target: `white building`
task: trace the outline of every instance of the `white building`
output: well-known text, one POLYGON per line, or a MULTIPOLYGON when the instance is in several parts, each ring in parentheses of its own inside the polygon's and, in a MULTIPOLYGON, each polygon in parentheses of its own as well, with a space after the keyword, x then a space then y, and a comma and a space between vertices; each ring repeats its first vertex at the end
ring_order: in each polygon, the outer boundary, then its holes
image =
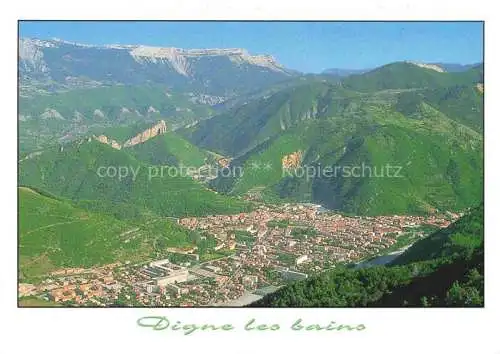
POLYGON ((188 279, 189 272, 186 268, 182 268, 182 269, 175 271, 174 271, 163 277, 159 278, 156 279, 156 284, 159 286, 165 286, 169 284, 179 283, 186 282, 188 279))

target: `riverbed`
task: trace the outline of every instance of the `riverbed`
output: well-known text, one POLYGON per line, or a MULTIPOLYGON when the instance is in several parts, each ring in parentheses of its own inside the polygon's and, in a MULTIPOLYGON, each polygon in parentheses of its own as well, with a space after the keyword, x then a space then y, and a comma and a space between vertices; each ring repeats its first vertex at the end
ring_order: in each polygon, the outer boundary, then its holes
POLYGON ((243 307, 263 298, 263 296, 262 295, 258 295, 251 292, 245 292, 240 298, 229 301, 224 303, 215 304, 212 306, 221 307, 243 307))
POLYGON ((405 247, 382 256, 376 257, 370 260, 364 261, 357 264, 356 263, 355 269, 365 268, 373 266, 378 266, 387 264, 391 262, 398 257, 403 253, 409 248, 412 246, 410 245, 405 246, 405 247))

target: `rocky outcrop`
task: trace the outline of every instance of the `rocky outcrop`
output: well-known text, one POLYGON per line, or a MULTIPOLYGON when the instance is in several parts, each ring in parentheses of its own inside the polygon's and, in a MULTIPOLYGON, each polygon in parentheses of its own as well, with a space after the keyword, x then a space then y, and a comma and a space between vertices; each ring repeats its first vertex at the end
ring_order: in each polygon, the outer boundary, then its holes
POLYGON ((153 63, 164 62, 168 63, 176 72, 182 75, 187 76, 189 75, 189 67, 185 56, 176 48, 166 48, 143 46, 138 46, 131 51, 130 54, 136 61, 140 63, 149 62, 153 63))
MULTIPOLYGON (((93 136, 94 139, 104 144, 110 145, 112 147, 119 150, 123 148, 130 147, 144 142, 156 136, 164 134, 167 130, 167 126, 164 120, 162 120, 150 128, 140 133, 128 140, 122 145, 115 140, 111 139, 104 135, 93 136)), ((89 138, 89 142, 92 140, 89 138)))
POLYGON ((220 167, 225 168, 229 167, 231 160, 227 158, 222 158, 217 161, 217 162, 220 167))
POLYGON ((119 150, 123 147, 115 140, 111 139, 104 135, 100 135, 100 136, 95 137, 96 140, 104 144, 110 145, 112 147, 118 150, 119 150))
POLYGON ((93 113, 94 117, 100 118, 104 118, 105 116, 103 112, 99 109, 95 109, 93 113))
POLYGON ((44 111, 44 113, 40 115, 40 118, 43 119, 55 119, 64 120, 64 118, 57 110, 48 108, 44 111))
POLYGON ((46 47, 50 47, 51 45, 43 41, 38 40, 34 39, 19 39, 19 53, 20 65, 28 72, 34 72, 47 73, 49 70, 44 58, 43 52, 42 48, 46 47))
MULTIPOLYGON (((49 93, 48 87, 53 91, 61 92, 77 88, 86 88, 119 84, 130 85, 160 84, 167 85, 174 91, 194 91, 216 97, 221 96, 225 99, 231 98, 236 94, 263 88, 300 73, 285 68, 270 55, 253 55, 242 49, 186 49, 167 47, 157 47, 142 45, 90 45, 57 40, 37 40, 23 37, 19 42, 19 59, 18 63, 20 91, 24 96, 30 97, 39 92, 49 93), (114 65, 112 72, 107 69, 110 62, 114 65)), ((201 98, 215 104, 218 98, 201 98)), ((85 113, 88 118, 93 114, 85 113)), ((167 97, 172 93, 164 93, 167 97)))
POLYGON ((166 122, 162 120, 150 128, 144 131, 139 134, 128 140, 122 145, 115 140, 111 139, 104 135, 94 136, 93 138, 101 143, 109 145, 114 148, 119 150, 123 148, 130 147, 144 142, 156 136, 164 134, 167 130, 166 122))
POLYGON ((159 113, 159 112, 155 107, 151 106, 150 105, 147 111, 149 113, 159 113))
POLYGON ((288 155, 285 155, 282 159, 282 167, 285 169, 289 169, 296 168, 300 166, 302 160, 303 152, 299 150, 288 155))
POLYGON ((476 87, 480 93, 484 93, 484 84, 482 83, 478 83, 476 86, 476 87))
POLYGON ((85 118, 82 113, 81 113, 76 110, 75 109, 73 117, 74 119, 72 120, 79 122, 84 120, 85 118))
POLYGON ((434 64, 430 64, 414 62, 410 62, 410 63, 420 67, 423 68, 433 70, 439 72, 445 72, 445 70, 439 66, 434 64))
POLYGON ((164 120, 161 120, 160 122, 132 138, 126 141, 123 145, 124 149, 126 147, 130 147, 144 142, 156 136, 164 134, 167 130, 167 126, 164 120))
POLYGON ((238 64, 249 64, 267 68, 274 71, 285 72, 283 66, 277 62, 275 58, 269 55, 251 55, 244 49, 237 48, 221 49, 185 49, 166 47, 136 46, 130 51, 130 55, 139 63, 151 62, 156 64, 160 62, 167 63, 178 73, 184 76, 191 76, 191 70, 190 59, 195 58, 217 56, 227 56, 231 62, 238 64))

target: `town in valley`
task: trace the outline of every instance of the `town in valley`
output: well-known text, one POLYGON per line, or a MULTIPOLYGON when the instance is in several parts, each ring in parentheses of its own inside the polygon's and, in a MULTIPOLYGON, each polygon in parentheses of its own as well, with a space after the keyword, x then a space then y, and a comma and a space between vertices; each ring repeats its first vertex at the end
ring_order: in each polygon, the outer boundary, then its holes
POLYGON ((305 279, 315 274, 340 266, 354 265, 371 258, 397 251, 428 235, 431 231, 446 227, 462 215, 449 212, 436 213, 425 216, 394 215, 388 216, 346 216, 323 209, 320 205, 300 204, 260 205, 252 211, 233 215, 218 215, 177 219, 178 224, 201 235, 203 249, 198 246, 179 248, 169 247, 165 255, 157 259, 150 259, 140 263, 125 261, 89 268, 64 268, 53 272, 36 284, 26 283, 19 284, 19 297, 31 296, 68 306, 170 306, 174 307, 205 306, 244 306, 290 282, 305 279))

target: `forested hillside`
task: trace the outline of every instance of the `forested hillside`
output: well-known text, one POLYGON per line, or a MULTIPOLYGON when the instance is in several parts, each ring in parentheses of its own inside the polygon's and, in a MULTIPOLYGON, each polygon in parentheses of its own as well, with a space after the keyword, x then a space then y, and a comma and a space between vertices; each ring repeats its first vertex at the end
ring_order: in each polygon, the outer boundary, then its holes
POLYGON ((239 106, 181 131, 193 144, 232 157, 231 168, 243 168, 244 174, 239 175, 221 174, 211 184, 217 191, 233 195, 258 194, 263 200, 274 201, 282 200, 319 203, 330 209, 362 215, 372 215, 402 213, 426 213, 436 210, 459 210, 482 202, 483 146, 483 92, 476 86, 482 79, 480 66, 456 73, 439 72, 408 63, 395 63, 361 75, 348 76, 342 84, 309 80, 239 106), (354 179, 352 174, 339 173, 327 175, 322 170, 350 169, 361 165, 365 174, 354 179), (292 169, 285 173, 283 162, 286 157, 293 155, 300 157, 292 169), (383 168, 389 164, 400 172, 396 178, 383 168), (304 170, 312 170, 315 174, 304 176, 304 170), (379 77, 384 79, 384 86, 379 83, 379 77), (357 84, 347 85, 350 79, 357 84))
MULTIPOLYGON (((27 186, 36 187, 77 202, 82 201, 99 201, 108 205, 113 204, 132 205, 135 210, 142 209, 161 216, 207 215, 221 213, 235 213, 249 208, 248 203, 235 198, 217 194, 186 175, 161 172, 162 165, 153 165, 147 155, 141 155, 140 150, 136 151, 139 158, 146 158, 145 162, 135 158, 124 149, 118 150, 92 139, 74 142, 63 147, 57 146, 46 150, 42 153, 22 160, 19 165, 19 184, 27 186)), ((196 159, 201 158, 195 154, 196 159)))
POLYGON ((55 197, 44 191, 22 187, 18 189, 19 201, 19 229, 20 279, 26 282, 45 275, 54 270, 68 267, 83 268, 112 263, 118 261, 139 261, 158 256, 168 247, 192 246, 197 239, 197 235, 166 219, 153 218, 145 219, 131 215, 120 218, 110 209, 97 211, 86 207, 85 203, 75 205, 66 199, 55 197))

